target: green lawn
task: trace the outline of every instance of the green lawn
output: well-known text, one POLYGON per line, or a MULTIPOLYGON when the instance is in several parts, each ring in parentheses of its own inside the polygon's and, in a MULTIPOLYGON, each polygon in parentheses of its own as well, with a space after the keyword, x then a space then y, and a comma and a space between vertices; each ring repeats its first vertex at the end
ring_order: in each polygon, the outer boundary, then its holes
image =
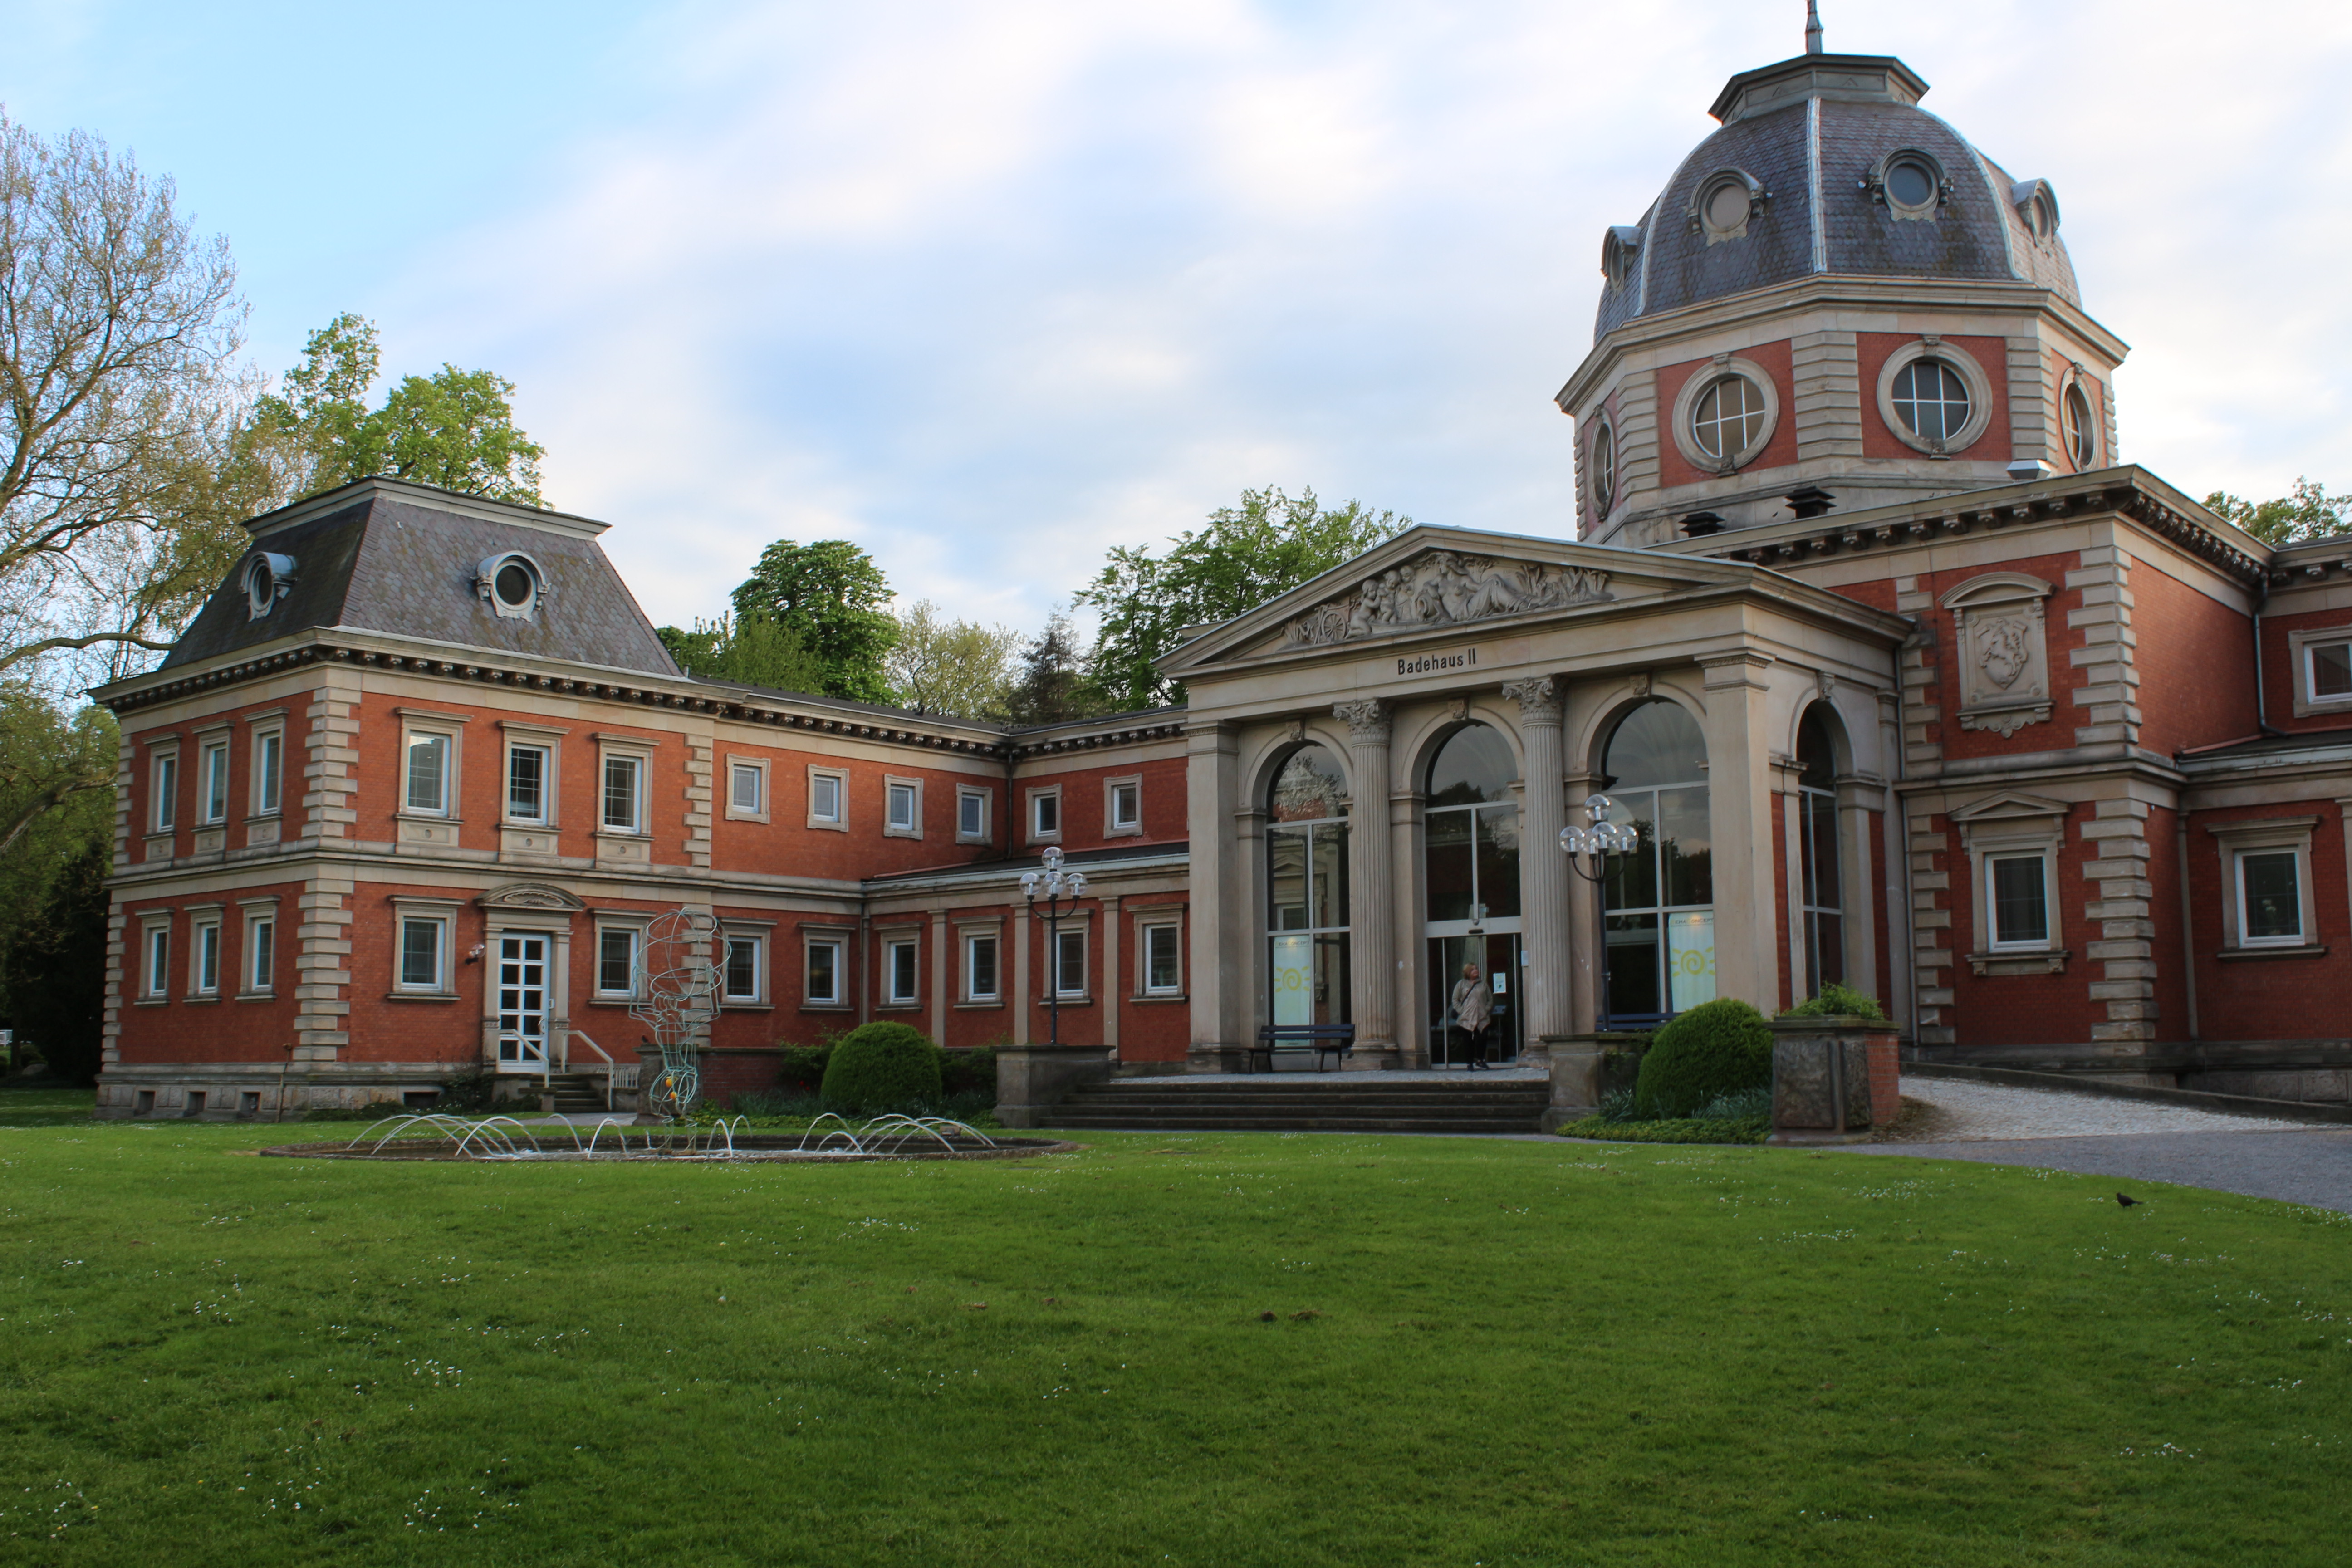
POLYGON ((1 1561, 43 1563, 2340 1563, 2352 1498, 2352 1220, 2256 1200, 2161 1187, 2125 1212, 2107 1181, 1829 1152, 1370 1137, 1091 1134, 1088 1151, 1032 1163, 809 1167, 399 1165, 251 1159, 245 1149, 339 1129, 89 1123, 0 1131, 1 1561))

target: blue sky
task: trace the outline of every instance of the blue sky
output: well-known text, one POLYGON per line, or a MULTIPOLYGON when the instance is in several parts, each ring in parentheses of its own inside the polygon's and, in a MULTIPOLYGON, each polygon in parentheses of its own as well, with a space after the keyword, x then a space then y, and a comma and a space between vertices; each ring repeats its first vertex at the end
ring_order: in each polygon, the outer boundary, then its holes
MULTIPOLYGON (((1725 77, 1801 47, 1801 0, 1490 0, 1475 5, 1185 0, 866 0, 862 4, 162 5, 0 1, 0 105, 40 132, 83 127, 136 153, 238 257, 255 362, 282 371, 310 330, 346 308, 377 320, 394 375, 451 361, 517 381, 521 421, 546 447, 550 500, 613 522, 605 542, 657 620, 712 612, 769 540, 849 536, 873 552, 905 595, 1028 629, 1092 574, 1108 543, 1158 541, 1255 485, 1311 486, 1434 521, 1543 534, 1567 531, 1571 428, 1548 401, 1588 345, 1602 227, 1634 220, 1692 143, 1725 77)), ((2118 383, 2124 454, 2188 489, 2278 494, 2300 473, 2352 489, 2352 294, 2340 280, 2352 234, 2352 132, 2339 108, 2352 53, 2352 6, 1990 0, 1963 7, 1828 0, 1831 48, 1898 54, 1936 86, 1926 101, 2017 175, 2053 181, 2088 307, 2136 349, 2118 383)))

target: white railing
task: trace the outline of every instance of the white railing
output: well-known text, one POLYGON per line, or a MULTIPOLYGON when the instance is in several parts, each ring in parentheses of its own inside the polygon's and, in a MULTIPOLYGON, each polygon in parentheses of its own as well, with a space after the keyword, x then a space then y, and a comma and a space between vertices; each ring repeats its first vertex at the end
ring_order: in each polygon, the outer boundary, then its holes
POLYGON ((638 1088, 640 1067, 635 1063, 624 1064, 617 1061, 589 1036, 574 1028, 562 1032, 583 1041, 601 1058, 601 1065, 590 1065, 585 1070, 606 1078, 606 1109, 612 1111, 614 1091, 623 1089, 634 1091, 638 1088))

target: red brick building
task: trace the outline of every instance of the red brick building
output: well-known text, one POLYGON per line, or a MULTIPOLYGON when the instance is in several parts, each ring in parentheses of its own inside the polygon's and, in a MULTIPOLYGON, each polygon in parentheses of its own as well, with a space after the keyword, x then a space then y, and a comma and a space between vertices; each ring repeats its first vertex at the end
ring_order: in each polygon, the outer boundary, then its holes
POLYGON ((234 1115, 315 1101, 424 1097, 456 1071, 636 1059, 631 1002, 649 916, 679 904, 711 911, 725 930, 727 991, 704 1063, 714 1090, 768 1087, 779 1049, 865 1017, 903 1016, 950 1045, 1039 1040, 1055 1000, 1065 1041, 1105 1047, 1133 1071, 1226 1067, 1265 1022, 1352 1021, 1362 1068, 1445 1061, 1447 988, 1466 961, 1483 964, 1507 1053, 1538 1054, 1723 994, 1781 1008, 1835 978, 1876 994, 1919 1052, 2315 1098, 2346 1098, 2352 1046, 2352 538, 2271 547, 2116 456, 2119 339, 2084 310, 2047 182, 2012 177, 1916 104, 1927 83, 1891 58, 1809 55, 1734 78, 1714 106, 1721 121, 1638 222, 1606 230, 1595 343, 1558 399, 1576 422, 1576 539, 1420 528, 1171 653, 1188 706, 1029 731, 693 679, 677 671, 594 542, 603 524, 373 479, 254 521, 252 551, 159 669, 100 692, 124 727, 105 1114, 234 1115), (1051 952, 1017 884, 1050 844, 1088 872, 1090 895, 1051 952), (1588 881, 1557 843, 1599 792, 1636 840, 1588 881))

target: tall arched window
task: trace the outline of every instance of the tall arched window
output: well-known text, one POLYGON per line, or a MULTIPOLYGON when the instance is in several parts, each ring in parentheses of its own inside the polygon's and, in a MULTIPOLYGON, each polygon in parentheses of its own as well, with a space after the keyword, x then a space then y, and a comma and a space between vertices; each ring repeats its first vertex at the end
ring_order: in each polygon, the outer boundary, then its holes
POLYGON ((1511 788, 1518 769, 1505 737, 1486 724, 1470 723, 1454 731, 1437 752, 1429 767, 1424 823, 1425 920, 1430 985, 1431 1060, 1433 1066, 1452 1062, 1468 1037, 1457 1027, 1455 991, 1474 963, 1488 994, 1487 1059, 1507 1061, 1519 1047, 1520 811, 1511 788))
POLYGON ((1659 698, 1633 709, 1615 726, 1604 752, 1605 791, 1612 797, 1612 819, 1637 827, 1637 848, 1612 858, 1602 886, 1606 951, 1606 1013, 1612 1025, 1654 1020, 1715 998, 1716 974, 1708 793, 1705 739, 1696 722, 1678 705, 1659 698))
POLYGON ((1801 913, 1806 954, 1805 997, 1818 995, 1824 984, 1843 980, 1842 876, 1835 790, 1836 760, 1834 715, 1822 704, 1809 706, 1801 721, 1797 744, 1801 773, 1799 798, 1801 874, 1801 913))
POLYGON ((1268 913, 1271 1021, 1280 1026, 1347 1022, 1349 1011, 1349 926, 1347 786, 1336 761, 1325 747, 1309 743, 1291 752, 1278 772, 1267 798, 1268 913))

